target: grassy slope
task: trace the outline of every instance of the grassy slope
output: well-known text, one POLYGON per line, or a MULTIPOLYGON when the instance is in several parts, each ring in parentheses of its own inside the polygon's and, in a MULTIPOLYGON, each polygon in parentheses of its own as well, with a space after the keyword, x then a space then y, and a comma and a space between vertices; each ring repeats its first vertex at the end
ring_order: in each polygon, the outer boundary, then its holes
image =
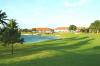
POLYGON ((14 56, 12 56, 8 53, 10 53, 10 47, 4 47, 0 46, 0 66, 100 66, 100 41, 99 43, 100 39, 100 35, 92 34, 67 34, 62 33, 58 34, 61 39, 54 40, 43 42, 31 44, 17 45, 15 45, 15 52, 14 56))

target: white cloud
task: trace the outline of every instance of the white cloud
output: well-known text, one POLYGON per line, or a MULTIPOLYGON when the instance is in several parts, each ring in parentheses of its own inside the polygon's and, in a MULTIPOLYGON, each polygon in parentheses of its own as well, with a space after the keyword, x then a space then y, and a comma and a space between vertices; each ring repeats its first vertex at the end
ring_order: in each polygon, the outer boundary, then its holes
POLYGON ((83 5, 88 1, 86 0, 80 0, 76 2, 74 2, 72 3, 67 0, 65 3, 65 6, 68 7, 74 7, 83 5))

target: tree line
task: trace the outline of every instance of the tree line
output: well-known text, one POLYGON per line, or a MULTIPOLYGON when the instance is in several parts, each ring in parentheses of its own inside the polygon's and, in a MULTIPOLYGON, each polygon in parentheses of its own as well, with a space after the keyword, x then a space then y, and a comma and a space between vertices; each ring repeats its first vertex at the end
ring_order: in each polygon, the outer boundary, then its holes
MULTIPOLYGON (((84 28, 86 27, 80 29, 80 32, 89 33, 98 33, 96 34, 100 33, 100 20, 96 20, 92 23, 91 24, 88 28, 84 28)), ((69 28, 70 31, 76 31, 77 30, 77 26, 73 25, 70 25, 69 28)))

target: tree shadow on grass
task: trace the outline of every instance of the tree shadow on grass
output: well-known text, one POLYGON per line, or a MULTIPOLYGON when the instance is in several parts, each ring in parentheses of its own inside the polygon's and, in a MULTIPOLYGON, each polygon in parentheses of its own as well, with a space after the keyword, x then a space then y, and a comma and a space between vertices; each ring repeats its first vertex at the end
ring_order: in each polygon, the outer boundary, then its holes
POLYGON ((85 37, 77 37, 65 38, 65 40, 80 40, 90 38, 87 36, 83 36, 85 37))
POLYGON ((64 44, 69 44, 74 41, 80 41, 90 38, 88 37, 79 37, 81 38, 76 37, 72 37, 70 38, 58 39, 48 41, 42 42, 42 45, 41 42, 39 43, 34 44, 33 46, 35 47, 39 47, 50 46, 48 45, 52 46, 55 46, 61 44, 59 45, 64 44))
POLYGON ((29 61, 25 60, 27 61, 22 61, 14 63, 8 64, 1 64, 1 66, 100 66, 100 54, 94 54, 90 55, 86 54, 82 54, 78 53, 65 51, 64 50, 60 50, 58 51, 62 52, 62 54, 58 54, 52 57, 48 57, 37 59, 33 60, 35 59, 27 60, 29 61))
MULTIPOLYGON (((93 40, 94 39, 83 39, 85 40, 81 40, 76 43, 72 44, 64 43, 66 42, 52 44, 49 44, 33 47, 37 49, 36 50, 38 49, 43 50, 52 50, 65 49, 72 49, 79 48, 81 46, 89 44, 89 42, 93 40), (57 44, 65 44, 61 46, 60 46, 57 44)), ((65 39, 64 38, 64 40, 65 40, 65 39)), ((34 50, 35 50, 35 49, 34 48, 34 50)))
MULTIPOLYGON (((65 41, 72 41, 85 39, 90 38, 87 36, 83 36, 85 37, 75 37, 67 38, 57 39, 44 41, 45 42, 52 42, 65 41)), ((40 41, 40 43, 41 43, 41 42, 40 41)))
MULTIPOLYGON (((66 49, 74 49, 86 44, 88 44, 89 40, 90 41, 94 39, 88 39, 88 37, 82 37, 80 38, 74 37, 71 38, 59 39, 51 41, 52 42, 46 41, 45 44, 39 45, 35 45, 35 44, 31 47, 22 49, 18 49, 14 50, 16 54, 14 56, 10 56, 9 58, 9 54, 7 57, 4 58, 7 59, 16 57, 27 56, 25 55, 35 54, 41 51, 48 50, 53 50, 66 49), (70 45, 66 45, 69 43, 67 42, 73 41, 77 41, 78 39, 78 42, 70 45), (63 44, 65 45, 63 46, 59 46, 59 45, 63 44), (80 41, 79 42, 79 40, 80 40, 80 41), (54 43, 54 41, 55 41, 55 42, 54 43)), ((3 57, 2 59, 4 59, 3 57)), ((6 56, 6 55, 5 54, 5 56, 6 56)))
POLYGON ((63 49, 66 50, 78 48, 81 46, 86 45, 84 44, 88 44, 89 40, 90 41, 94 39, 89 39, 88 37, 84 37, 78 38, 75 37, 71 38, 67 38, 58 40, 57 38, 56 42, 52 42, 48 43, 48 42, 44 44, 40 45, 35 45, 34 43, 33 47, 25 48, 26 49, 15 50, 16 54, 13 56, 9 56, 9 55, 6 57, 1 59, 6 59, 4 60, 13 58, 18 57, 27 56, 33 54, 39 53, 41 51, 50 50, 54 50, 58 51, 63 49), (71 44, 67 45, 70 41, 73 41, 71 40, 76 41, 78 40, 78 42, 70 45, 71 44), (66 44, 64 46, 60 46, 57 44, 66 44))
POLYGON ((86 52, 92 54, 100 54, 100 46, 95 46, 82 50, 79 51, 81 52, 86 52))

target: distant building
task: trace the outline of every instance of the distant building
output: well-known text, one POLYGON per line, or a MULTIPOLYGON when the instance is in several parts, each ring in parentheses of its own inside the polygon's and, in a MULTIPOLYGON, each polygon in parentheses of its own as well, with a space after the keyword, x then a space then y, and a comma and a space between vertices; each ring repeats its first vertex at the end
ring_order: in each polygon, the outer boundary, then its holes
MULTIPOLYGON (((58 27, 54 29, 49 28, 45 28, 41 27, 39 28, 32 28, 33 33, 34 32, 41 33, 51 34, 55 32, 70 32, 69 27, 58 27)), ((77 27, 77 30, 73 32, 80 32, 80 30, 84 27, 77 27)))
POLYGON ((58 27, 53 30, 56 32, 69 32, 69 31, 68 27, 58 27))
POLYGON ((35 29, 36 32, 41 33, 45 33, 49 34, 50 32, 50 34, 54 32, 54 30, 50 28, 32 28, 33 32, 35 29))

